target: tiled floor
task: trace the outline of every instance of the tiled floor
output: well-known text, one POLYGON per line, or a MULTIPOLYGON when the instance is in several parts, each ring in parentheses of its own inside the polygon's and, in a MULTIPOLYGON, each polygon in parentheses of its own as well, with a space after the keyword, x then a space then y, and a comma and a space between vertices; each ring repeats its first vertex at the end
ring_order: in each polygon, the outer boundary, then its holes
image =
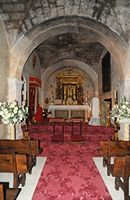
POLYGON ((124 198, 123 194, 124 196, 124 194, 122 190, 120 188, 117 192, 116 188, 115 190, 114 177, 110 176, 112 175, 108 176, 107 174, 106 167, 103 167, 103 162, 101 157, 97 157, 93 158, 94 161, 101 175, 101 176, 103 179, 113 200, 123 200, 124 198))
MULTIPOLYGON (((22 189, 17 199, 18 200, 31 200, 32 198, 33 193, 39 178, 41 173, 42 169, 44 166, 46 159, 47 158, 42 157, 38 157, 37 162, 37 163, 36 167, 33 168, 32 173, 31 175, 27 174, 26 180, 26 184, 22 189)), ((93 159, 104 181, 106 185, 113 200, 122 200, 124 199, 123 194, 123 192, 120 188, 119 191, 116 191, 114 187, 114 178, 111 176, 107 176, 106 168, 102 166, 102 158, 100 157, 94 157, 93 159)), ((10 183, 10 188, 12 185, 12 178, 11 174, 6 174, 0 173, 0 182, 4 180, 9 181, 10 183)))

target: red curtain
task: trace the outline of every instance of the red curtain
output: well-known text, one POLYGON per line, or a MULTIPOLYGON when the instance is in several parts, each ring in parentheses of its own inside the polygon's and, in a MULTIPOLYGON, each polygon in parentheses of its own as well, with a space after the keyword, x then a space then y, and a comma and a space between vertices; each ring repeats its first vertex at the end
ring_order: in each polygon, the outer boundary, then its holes
POLYGON ((29 103, 30 113, 33 114, 34 114, 35 102, 35 96, 36 88, 31 86, 30 88, 29 86, 29 103))

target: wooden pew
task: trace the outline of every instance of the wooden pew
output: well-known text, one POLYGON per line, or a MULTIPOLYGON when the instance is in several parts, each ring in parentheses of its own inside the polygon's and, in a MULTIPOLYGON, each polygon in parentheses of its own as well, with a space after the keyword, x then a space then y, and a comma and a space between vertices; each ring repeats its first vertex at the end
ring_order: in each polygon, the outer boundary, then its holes
POLYGON ((125 156, 121 157, 121 156, 119 157, 115 157, 114 159, 114 163, 112 167, 111 165, 111 172, 112 174, 115 178, 115 186, 116 190, 119 190, 120 186, 121 188, 124 192, 124 200, 126 200, 130 199, 129 192, 129 184, 130 168, 130 156, 125 156))
POLYGON ((107 175, 110 175, 111 162, 111 157, 117 156, 121 156, 130 155, 130 141, 113 141, 110 140, 106 141, 101 141, 100 143, 100 147, 99 151, 101 156, 102 154, 103 158, 103 165, 104 167, 107 166, 107 175))
POLYGON ((0 172, 5 173, 13 173, 13 188, 19 188, 17 187, 21 184, 23 186, 25 185, 26 175, 27 172, 29 171, 28 166, 27 155, 17 154, 0 154, 0 172))
POLYGON ((20 193, 21 189, 22 188, 14 188, 4 187, 5 183, 0 183, 0 200, 16 200, 19 193, 20 193))
POLYGON ((36 165, 36 155, 37 155, 43 150, 40 147, 40 141, 38 140, 0 140, 0 154, 6 153, 10 153, 27 154, 28 156, 28 161, 29 173, 31 173, 32 167, 36 165))
POLYGON ((4 185, 0 184, 0 200, 4 200, 4 193, 3 186, 4 185))

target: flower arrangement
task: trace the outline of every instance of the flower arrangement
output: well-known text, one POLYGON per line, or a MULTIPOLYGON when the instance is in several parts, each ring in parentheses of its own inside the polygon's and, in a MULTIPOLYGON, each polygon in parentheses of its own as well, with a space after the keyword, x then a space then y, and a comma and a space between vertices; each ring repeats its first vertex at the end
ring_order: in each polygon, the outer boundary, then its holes
POLYGON ((27 118, 28 114, 28 107, 20 106, 19 106, 17 101, 16 100, 9 103, 5 102, 0 102, 0 121, 4 124, 14 124, 19 123, 25 118, 27 118))
POLYGON ((130 104, 126 99, 126 97, 124 97, 119 105, 117 104, 114 106, 111 112, 111 118, 114 119, 116 118, 117 123, 118 122, 123 119, 130 119, 130 104))

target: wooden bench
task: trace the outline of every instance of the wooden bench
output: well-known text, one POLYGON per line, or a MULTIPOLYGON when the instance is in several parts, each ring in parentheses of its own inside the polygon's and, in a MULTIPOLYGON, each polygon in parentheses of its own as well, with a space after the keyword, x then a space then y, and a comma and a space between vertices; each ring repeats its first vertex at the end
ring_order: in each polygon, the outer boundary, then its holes
POLYGON ((121 156, 119 157, 115 157, 114 159, 114 163, 115 164, 111 165, 111 172, 112 174, 115 178, 115 186, 116 190, 119 190, 120 186, 121 188, 124 192, 124 200, 126 200, 130 199, 129 192, 129 184, 130 168, 130 156, 125 156, 121 157, 121 156))
POLYGON ((17 154, 0 154, 0 174, 1 172, 4 173, 13 173, 13 188, 19 188, 17 187, 21 184, 23 186, 25 185, 26 175, 26 174, 29 170, 28 167, 28 163, 27 159, 28 161, 27 155, 17 154))
POLYGON ((117 156, 121 156, 130 155, 130 141, 113 141, 110 140, 106 141, 101 141, 100 143, 100 147, 99 151, 101 156, 102 154, 103 158, 103 165, 104 167, 107 166, 107 175, 110 175, 111 171, 110 169, 111 167, 111 157, 117 156))
POLYGON ((5 183, 0 183, 0 200, 16 200, 18 195, 21 190, 21 188, 12 188, 4 187, 5 183))
POLYGON ((28 155, 28 161, 29 173, 31 173, 32 167, 36 165, 36 155, 37 155, 43 150, 40 147, 40 141, 38 140, 0 140, 0 154, 9 153, 13 153, 24 154, 28 155))
POLYGON ((2 200, 6 199, 4 197, 4 193, 3 186, 4 185, 0 184, 0 199, 2 200))

